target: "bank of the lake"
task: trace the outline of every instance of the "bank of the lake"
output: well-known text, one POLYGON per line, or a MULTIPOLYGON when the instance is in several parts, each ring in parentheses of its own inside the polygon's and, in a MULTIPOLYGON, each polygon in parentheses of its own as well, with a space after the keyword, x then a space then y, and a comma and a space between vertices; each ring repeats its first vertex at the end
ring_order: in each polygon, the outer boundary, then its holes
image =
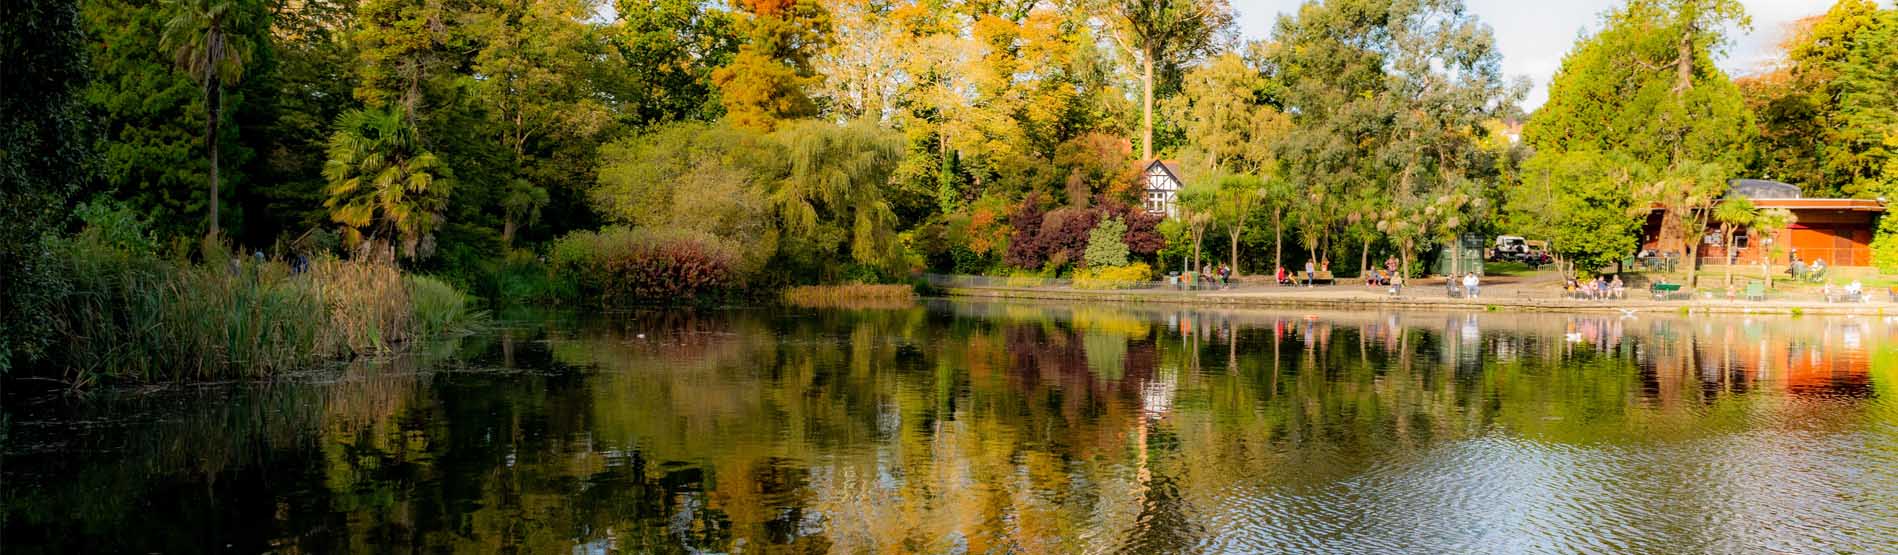
POLYGON ((969 286, 945 287, 941 289, 946 296, 979 299, 1027 299, 1064 301, 1320 310, 1364 310, 1465 311, 1469 310, 1594 313, 1653 313, 1881 315, 1898 312, 1898 305, 1874 296, 1864 303, 1828 302, 1815 299, 1771 299, 1763 301, 1730 300, 1700 296, 1690 300, 1652 300, 1644 290, 1629 290, 1628 298, 1612 300, 1586 300, 1526 294, 1506 289, 1493 289, 1475 298, 1450 298, 1440 285, 1408 288, 1400 295, 1390 295, 1386 289, 1347 285, 1309 287, 1256 286, 1225 290, 1177 290, 1171 289, 1091 290, 1052 286, 1041 287, 969 286))

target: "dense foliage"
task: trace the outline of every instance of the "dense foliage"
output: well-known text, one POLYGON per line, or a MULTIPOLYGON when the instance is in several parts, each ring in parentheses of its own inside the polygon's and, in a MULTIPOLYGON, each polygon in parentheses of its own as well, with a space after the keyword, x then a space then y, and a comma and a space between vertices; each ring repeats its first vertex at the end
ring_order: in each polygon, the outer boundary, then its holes
MULTIPOLYGON (((1143 263, 1168 270, 1223 264, 1254 274, 1313 261, 1346 275, 1391 256, 1410 269, 1461 235, 1507 233, 1545 239, 1574 270, 1598 269, 1630 253, 1638 226, 1657 202, 1675 249, 1689 252, 1730 177, 1792 180, 1814 195, 1898 196, 1898 11, 1864 0, 1843 0, 1798 28, 1782 68, 1735 81, 1717 68, 1732 29, 1750 22, 1737 0, 1626 0, 1579 40, 1552 81, 1548 103, 1530 115, 1516 107, 1525 83, 1504 77, 1493 32, 1458 0, 1314 0, 1278 17, 1265 40, 1239 43, 1224 0, 1040 0, 1025 2, 742 0, 728 4, 673 0, 302 0, 25 0, 6 24, 5 232, 5 313, 0 315, 0 353, 39 358, 51 336, 44 308, 63 294, 46 245, 79 229, 70 208, 93 198, 121 202, 151 226, 165 252, 207 254, 180 246, 210 235, 242 252, 329 252, 388 261, 498 300, 655 300, 817 283, 902 281, 918 271, 1056 275, 1143 263), (1142 172, 1157 157, 1186 183, 1169 219, 1147 211, 1142 172), (646 269, 600 262, 654 252, 671 261, 646 269), (559 263, 594 269, 578 283, 553 277, 559 263), (667 283, 612 284, 607 275, 667 283)), ((1877 239, 1878 264, 1898 268, 1898 223, 1884 221, 1877 239)))

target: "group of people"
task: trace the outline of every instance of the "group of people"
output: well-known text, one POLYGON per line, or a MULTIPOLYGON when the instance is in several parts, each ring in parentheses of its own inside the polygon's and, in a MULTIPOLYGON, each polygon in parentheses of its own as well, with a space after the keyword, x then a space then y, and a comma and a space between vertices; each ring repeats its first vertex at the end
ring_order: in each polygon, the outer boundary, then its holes
POLYGON ((1231 278, 1233 271, 1231 267, 1224 263, 1220 263, 1216 267, 1211 264, 1206 264, 1202 266, 1200 276, 1209 281, 1218 283, 1221 288, 1225 288, 1230 287, 1231 278))
POLYGON ((1863 283, 1855 279, 1841 288, 1836 288, 1828 282, 1822 288, 1822 293, 1827 302, 1869 302, 1869 296, 1865 295, 1863 283))
POLYGON ((1570 298, 1593 300, 1618 299, 1625 298, 1626 286, 1618 274, 1610 279, 1604 276, 1598 275, 1592 279, 1579 281, 1574 278, 1570 278, 1566 281, 1565 290, 1570 298))
POLYGON ((1809 266, 1801 260, 1799 255, 1796 251, 1791 254, 1791 261, 1788 270, 1789 275, 1796 279, 1807 279, 1808 276, 1821 274, 1825 270, 1826 266, 1824 259, 1817 259, 1809 266))
POLYGON ((1310 288, 1320 272, 1329 274, 1329 259, 1321 261, 1315 260, 1309 260, 1305 263, 1302 274, 1290 272, 1280 265, 1275 272, 1275 282, 1281 285, 1298 285, 1298 278, 1302 276, 1304 285, 1310 288))

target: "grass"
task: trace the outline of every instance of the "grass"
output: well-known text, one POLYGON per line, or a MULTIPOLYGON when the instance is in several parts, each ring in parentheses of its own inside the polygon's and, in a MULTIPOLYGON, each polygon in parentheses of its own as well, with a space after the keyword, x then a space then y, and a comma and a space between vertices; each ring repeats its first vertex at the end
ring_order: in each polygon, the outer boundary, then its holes
POLYGON ((69 287, 59 298, 54 347, 31 368, 79 387, 102 381, 200 380, 257 378, 309 366, 324 360, 396 351, 416 340, 471 328, 485 317, 470 308, 466 296, 436 279, 405 275, 388 264, 330 259, 314 261, 304 272, 293 272, 287 263, 211 252, 203 263, 162 259, 148 251, 82 236, 65 242, 62 272, 69 287))
POLYGON ((819 285, 790 287, 783 292, 782 297, 787 304, 806 307, 883 308, 912 306, 916 295, 913 286, 905 284, 843 284, 839 285, 819 285))

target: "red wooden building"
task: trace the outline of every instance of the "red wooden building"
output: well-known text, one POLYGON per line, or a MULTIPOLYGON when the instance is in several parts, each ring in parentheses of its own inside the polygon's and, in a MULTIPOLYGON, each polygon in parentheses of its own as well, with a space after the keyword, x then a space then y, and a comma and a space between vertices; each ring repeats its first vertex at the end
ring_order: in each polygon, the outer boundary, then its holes
MULTIPOLYGON (((1821 260, 1832 266, 1867 266, 1871 265, 1870 246, 1879 216, 1885 211, 1885 203, 1877 199, 1803 198, 1798 188, 1789 184, 1759 180, 1735 180, 1730 195, 1747 196, 1758 209, 1786 209, 1794 215, 1796 222, 1769 238, 1747 236, 1749 231, 1740 231, 1730 245, 1723 244, 1719 224, 1711 221, 1698 252, 1703 264, 1756 264, 1771 251, 1771 246, 1784 247, 1771 263, 1787 264, 1794 253, 1807 264, 1821 260)), ((1663 212, 1657 208, 1651 212, 1643 232, 1642 250, 1659 254, 1677 249, 1671 237, 1665 237, 1661 223, 1663 212)))

